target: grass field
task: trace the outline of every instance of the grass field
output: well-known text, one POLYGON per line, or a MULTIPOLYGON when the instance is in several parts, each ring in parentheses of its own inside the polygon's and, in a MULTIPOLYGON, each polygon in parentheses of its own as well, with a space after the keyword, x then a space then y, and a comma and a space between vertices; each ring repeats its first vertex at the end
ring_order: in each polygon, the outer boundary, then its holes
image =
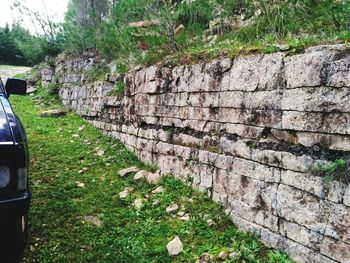
POLYGON ((30 216, 29 245, 24 257, 24 262, 188 262, 196 262, 205 251, 216 257, 221 251, 234 252, 235 256, 225 262, 291 262, 284 253, 267 249, 252 234, 239 232, 225 215, 222 208, 211 201, 203 194, 195 191, 171 177, 166 177, 157 185, 147 185, 145 181, 135 182, 132 177, 120 178, 116 173, 122 168, 135 165, 141 168, 146 166, 139 162, 135 156, 124 148, 119 142, 107 137, 73 113, 57 118, 42 118, 37 115, 43 109, 63 107, 56 99, 39 90, 39 95, 21 97, 11 96, 13 107, 23 122, 28 136, 30 152, 30 181, 32 193, 30 216), (175 257, 169 257, 166 248, 167 242, 179 235, 184 247, 183 253, 175 257), (124 200, 119 199, 119 193, 126 187, 134 188, 132 194, 124 200), (171 204, 178 204, 180 209, 170 214, 164 210, 171 204), (190 219, 186 221, 180 220, 177 213, 181 211, 187 213, 190 219), (133 204, 136 198, 142 199, 143 206, 138 211, 133 204), (157 186, 164 186, 165 192, 158 194, 151 193, 157 186), (155 201, 160 201, 157 206, 152 205, 155 201), (208 218, 214 223, 208 225, 208 218))

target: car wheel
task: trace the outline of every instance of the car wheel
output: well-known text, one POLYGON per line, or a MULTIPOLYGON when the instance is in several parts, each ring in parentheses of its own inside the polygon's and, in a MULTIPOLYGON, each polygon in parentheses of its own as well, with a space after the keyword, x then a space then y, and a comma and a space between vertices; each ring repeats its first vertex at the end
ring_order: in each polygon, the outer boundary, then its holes
POLYGON ((2 235, 0 243, 1 245, 1 254, 22 254, 24 250, 27 241, 28 231, 28 212, 23 215, 12 217, 7 219, 6 229, 4 229, 4 235, 2 235))
POLYGON ((28 230, 28 211, 27 213, 21 216, 17 217, 15 222, 14 223, 14 234, 15 232, 14 239, 14 250, 21 253, 24 251, 25 246, 27 242, 28 230))

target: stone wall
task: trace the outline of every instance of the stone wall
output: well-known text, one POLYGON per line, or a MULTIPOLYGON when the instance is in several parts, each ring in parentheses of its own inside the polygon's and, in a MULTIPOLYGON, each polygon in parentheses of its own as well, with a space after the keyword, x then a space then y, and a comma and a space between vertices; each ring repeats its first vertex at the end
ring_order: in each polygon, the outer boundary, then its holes
POLYGON ((170 68, 153 66, 132 71, 125 76, 125 93, 118 96, 107 96, 114 88, 115 79, 108 75, 104 81, 84 82, 84 67, 89 59, 73 58, 57 59, 55 74, 62 85, 59 94, 64 104, 105 132, 121 141, 144 162, 157 164, 163 173, 173 175, 204 191, 223 206, 239 229, 256 231, 266 245, 283 250, 298 262, 350 262, 350 187, 346 176, 339 177, 326 184, 320 173, 311 172, 317 163, 331 162, 339 158, 349 161, 350 151, 350 45, 312 47, 301 54, 290 56, 284 53, 242 56, 233 59, 223 58, 207 63, 170 68))

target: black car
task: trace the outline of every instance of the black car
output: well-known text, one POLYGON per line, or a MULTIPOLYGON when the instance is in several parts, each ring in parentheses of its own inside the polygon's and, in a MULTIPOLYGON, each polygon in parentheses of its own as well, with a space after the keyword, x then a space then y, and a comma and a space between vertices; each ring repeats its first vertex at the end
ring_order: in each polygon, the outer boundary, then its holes
POLYGON ((22 95, 26 94, 26 90, 27 86, 25 81, 17 79, 8 79, 5 87, 0 78, 0 253, 15 252, 22 253, 26 242, 28 221, 28 213, 30 198, 30 193, 28 185, 28 151, 25 131, 21 122, 14 113, 8 99, 11 94, 15 94, 22 95))

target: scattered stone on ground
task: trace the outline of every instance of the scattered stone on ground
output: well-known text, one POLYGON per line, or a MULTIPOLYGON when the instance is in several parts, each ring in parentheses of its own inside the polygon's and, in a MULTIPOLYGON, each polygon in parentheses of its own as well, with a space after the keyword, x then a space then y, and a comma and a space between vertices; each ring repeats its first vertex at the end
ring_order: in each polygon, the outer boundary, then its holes
POLYGON ((118 172, 119 176, 122 177, 129 175, 131 173, 135 173, 139 171, 139 168, 135 167, 137 166, 133 166, 128 168, 123 169, 118 172))
POLYGON ((278 48, 279 51, 286 51, 290 50, 290 46, 289 45, 281 44, 274 44, 274 46, 278 48))
POLYGON ((74 134, 73 133, 72 138, 79 138, 80 137, 79 134, 74 134))
POLYGON ((234 258, 236 256, 236 252, 231 252, 229 255, 230 258, 234 258))
POLYGON ((52 109, 54 110, 50 110, 44 111, 40 113, 39 114, 40 117, 56 117, 63 116, 67 114, 67 111, 63 109, 52 109))
POLYGON ((153 209, 154 208, 156 207, 160 204, 160 200, 155 200, 152 204, 153 209))
POLYGON ((85 187, 85 184, 81 182, 79 182, 77 181, 76 183, 78 187, 83 188, 85 187))
POLYGON ((184 31, 185 29, 184 25, 182 24, 178 26, 175 30, 175 35, 177 35, 184 31))
POLYGON ((28 94, 32 94, 36 92, 37 90, 37 88, 31 87, 29 87, 26 92, 28 94))
POLYGON ((148 173, 146 176, 146 180, 148 184, 154 184, 158 183, 161 178, 160 171, 156 171, 155 173, 148 173))
POLYGON ((121 193, 120 191, 119 195, 120 199, 124 199, 128 197, 132 191, 134 189, 127 187, 125 188, 124 189, 121 193))
POLYGON ((136 209, 140 210, 142 206, 142 199, 136 199, 134 202, 134 207, 135 205, 136 209))
POLYGON ((212 226, 214 223, 215 222, 211 219, 207 219, 206 221, 208 225, 208 226, 212 226))
POLYGON ((178 217, 179 215, 180 217, 185 215, 185 212, 181 211, 177 213, 178 217))
POLYGON ((190 219, 190 218, 189 214, 186 214, 182 216, 181 215, 180 220, 186 221, 189 221, 190 219))
POLYGON ((84 222, 95 225, 95 226, 100 227, 102 226, 102 221, 96 216, 84 216, 83 218, 84 222))
POLYGON ((78 128, 78 130, 79 132, 84 130, 85 129, 85 125, 82 125, 82 126, 78 128))
POLYGON ((178 255, 183 252, 183 245, 179 237, 177 236, 167 244, 168 255, 169 254, 170 256, 174 256, 178 255))
POLYGON ((213 262, 213 258, 214 258, 211 254, 207 253, 203 253, 205 254, 202 254, 200 259, 200 263, 209 263, 213 262))
POLYGON ((221 251, 218 256, 218 259, 221 261, 223 261, 227 259, 228 257, 228 253, 225 251, 221 251))
POLYGON ((136 181, 136 180, 140 180, 146 177, 146 176, 148 172, 144 170, 141 170, 137 172, 136 173, 133 179, 136 181))
POLYGON ((166 212, 169 213, 173 212, 179 209, 179 206, 176 204, 172 204, 166 208, 166 212))
POLYGON ((81 174, 87 171, 88 169, 89 168, 85 167, 83 168, 77 172, 79 173, 77 174, 81 174))
POLYGON ((159 20, 154 19, 152 20, 146 20, 134 22, 129 23, 129 25, 127 26, 132 27, 141 28, 157 25, 159 25, 159 20))
POLYGON ((151 192, 154 194, 163 193, 165 189, 161 186, 158 187, 154 190, 151 192))

